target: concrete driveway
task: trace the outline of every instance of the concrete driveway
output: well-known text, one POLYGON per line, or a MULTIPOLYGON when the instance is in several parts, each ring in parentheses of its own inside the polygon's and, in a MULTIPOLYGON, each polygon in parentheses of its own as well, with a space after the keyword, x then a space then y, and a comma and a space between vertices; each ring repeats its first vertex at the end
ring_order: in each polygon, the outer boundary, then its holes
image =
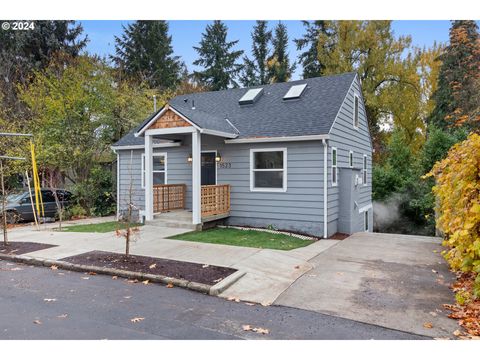
POLYGON ((301 277, 276 300, 275 304, 310 310, 325 314, 332 315, 412 333, 434 337, 451 337, 457 326, 456 322, 448 318, 441 304, 454 302, 452 293, 448 287, 454 277, 441 255, 440 238, 372 233, 357 233, 331 247, 308 262, 314 267, 301 277))

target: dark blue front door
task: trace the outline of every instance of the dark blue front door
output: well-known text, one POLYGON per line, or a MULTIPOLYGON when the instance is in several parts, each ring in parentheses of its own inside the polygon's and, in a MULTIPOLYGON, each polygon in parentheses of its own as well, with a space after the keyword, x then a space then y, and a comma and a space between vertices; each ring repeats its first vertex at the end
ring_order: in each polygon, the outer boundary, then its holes
POLYGON ((216 185, 216 165, 215 161, 216 153, 214 152, 202 152, 201 157, 201 185, 216 185))

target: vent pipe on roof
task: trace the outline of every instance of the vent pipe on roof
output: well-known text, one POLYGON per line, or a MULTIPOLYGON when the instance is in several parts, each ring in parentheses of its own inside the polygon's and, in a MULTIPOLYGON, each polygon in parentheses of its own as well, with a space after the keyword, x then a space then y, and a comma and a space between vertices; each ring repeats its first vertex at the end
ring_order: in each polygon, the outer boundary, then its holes
POLYGON ((192 100, 192 110, 195 110, 195 102, 196 101, 192 100))

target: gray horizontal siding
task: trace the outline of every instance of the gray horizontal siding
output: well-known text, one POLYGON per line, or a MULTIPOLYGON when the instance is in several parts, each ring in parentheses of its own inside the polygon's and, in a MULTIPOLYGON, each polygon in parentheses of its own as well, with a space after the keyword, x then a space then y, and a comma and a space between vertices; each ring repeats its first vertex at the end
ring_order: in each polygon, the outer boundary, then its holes
MULTIPOLYGON (((354 159, 353 167, 363 169, 363 155, 367 154, 367 185, 360 185, 358 203, 360 208, 371 203, 372 179, 372 149, 371 142, 365 110, 358 78, 356 78, 351 87, 339 112, 335 122, 330 132, 328 163, 329 180, 328 195, 328 219, 329 223, 334 221, 343 215, 339 213, 339 188, 331 186, 331 148, 336 146, 337 150, 338 167, 349 167, 349 150, 353 151, 354 159), (354 99, 354 94, 359 95, 359 128, 355 129, 353 125, 354 99)), ((359 227, 360 223, 363 224, 363 217, 361 221, 357 209, 357 215, 355 218, 355 227, 359 227)))

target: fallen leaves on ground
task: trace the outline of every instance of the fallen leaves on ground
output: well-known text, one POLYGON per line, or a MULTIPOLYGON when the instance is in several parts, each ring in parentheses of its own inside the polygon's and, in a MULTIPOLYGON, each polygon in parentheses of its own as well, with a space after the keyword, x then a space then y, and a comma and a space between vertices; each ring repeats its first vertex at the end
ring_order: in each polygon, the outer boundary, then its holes
POLYGON ((229 301, 240 302, 240 299, 235 297, 227 297, 228 302, 229 301))
POLYGON ((81 279, 86 280, 90 279, 88 278, 90 277, 81 277, 81 279))
POLYGON ((208 264, 204 264, 203 266, 202 264, 202 268, 206 268, 210 266, 208 264))
POLYGON ((118 279, 118 276, 112 276, 113 281, 114 280, 118 279))
POLYGON ((433 325, 429 322, 427 322, 423 324, 423 327, 429 329, 433 328, 433 325))
POLYGON ((51 268, 51 270, 56 270, 59 268, 55 265, 53 265, 49 268, 51 268))
POLYGON ((169 283, 165 286, 168 288, 172 288, 175 286, 171 283, 169 283))
POLYGON ((23 269, 19 267, 14 267, 16 268, 11 268, 10 271, 19 271, 23 270, 23 269))
POLYGON ((34 320, 33 323, 39 325, 41 325, 43 323, 39 320, 34 320))
POLYGON ((255 306, 255 304, 253 303, 247 302, 243 303, 248 306, 255 306))
POLYGON ((265 306, 270 306, 272 303, 268 301, 265 301, 261 303, 261 305, 267 307, 265 306))
POLYGON ((264 335, 267 334, 269 334, 269 330, 264 328, 258 327, 253 327, 250 325, 243 325, 242 327, 244 331, 250 331, 264 335))
POLYGON ((132 297, 130 296, 125 296, 122 298, 129 299, 132 297))
POLYGON ((68 316, 68 314, 60 314, 62 315, 58 315, 57 318, 67 318, 68 316))
POLYGON ((149 284, 149 280, 148 279, 144 281, 141 282, 145 285, 148 285, 149 284))
POLYGON ((156 268, 157 264, 156 266, 156 263, 152 264, 149 266, 149 269, 153 269, 156 268))
MULTIPOLYGON (((480 299, 472 299, 467 299, 463 305, 458 304, 444 304, 444 307, 451 312, 447 317, 457 320, 459 325, 464 329, 464 333, 458 330, 453 334, 463 339, 473 339, 480 336, 480 299)), ((458 273, 456 282, 451 287, 455 293, 466 294, 471 294, 475 279, 476 274, 472 273, 458 273)))
POLYGON ((146 318, 142 317, 136 317, 129 320, 133 323, 137 323, 142 321, 146 318))
POLYGON ((138 280, 136 279, 129 279, 127 280, 126 281, 126 282, 131 283, 138 283, 138 280))
POLYGON ((88 275, 93 275, 91 276, 96 275, 98 275, 96 274, 98 273, 91 271, 86 274, 88 275))
POLYGON ((53 298, 44 298, 43 301, 46 302, 54 302, 58 300, 54 298, 53 298))

